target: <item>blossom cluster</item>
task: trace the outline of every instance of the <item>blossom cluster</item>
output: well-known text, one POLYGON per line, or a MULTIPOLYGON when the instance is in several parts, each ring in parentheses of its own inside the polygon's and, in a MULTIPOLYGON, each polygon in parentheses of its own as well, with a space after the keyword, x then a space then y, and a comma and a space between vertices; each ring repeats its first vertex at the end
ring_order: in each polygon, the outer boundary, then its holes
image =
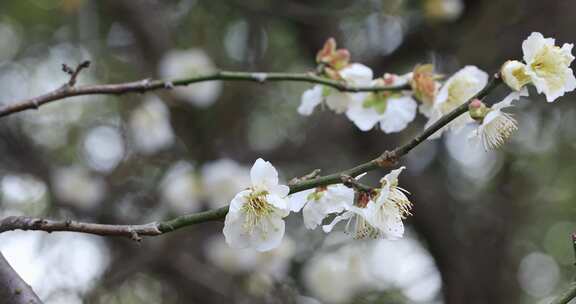
POLYGON ((250 170, 252 186, 240 192, 232 199, 223 230, 226 242, 233 248, 253 248, 259 251, 267 251, 276 248, 281 242, 285 232, 284 218, 292 212, 302 212, 305 226, 309 229, 314 229, 321 225, 323 230, 328 234, 339 221, 347 221, 345 230, 357 239, 375 238, 396 239, 401 238, 404 232, 403 219, 410 215, 412 204, 406 196, 406 191, 398 186, 398 177, 404 167, 392 171, 381 179, 381 187, 364 191, 357 190, 340 184, 323 186, 289 195, 290 187, 279 183, 278 173, 272 164, 259 158, 250 170), (331 223, 323 225, 324 219, 332 217, 331 223))
MULTIPOLYGON (((527 86, 532 85, 551 102, 576 88, 576 79, 570 66, 574 58, 571 53, 573 44, 565 44, 561 47, 556 46, 554 39, 544 37, 539 33, 532 33, 523 43, 524 62, 512 60, 505 63, 495 77, 513 90, 501 101, 489 106, 476 97, 485 97, 480 93, 488 87, 489 75, 476 66, 465 66, 441 83, 441 76, 434 72, 434 67, 428 64, 416 66, 412 72, 403 75, 387 74, 375 79, 371 68, 359 63, 350 63, 350 53, 345 49, 338 49, 334 39, 330 38, 316 56, 317 75, 342 84, 351 90, 339 90, 326 85, 316 85, 303 93, 298 112, 306 116, 311 115, 317 106, 323 104, 336 113, 345 114, 361 131, 367 131, 377 126, 386 133, 403 131, 415 118, 418 111, 428 119, 426 127, 437 131, 427 138, 435 139, 448 130, 458 131, 470 124, 476 125, 468 136, 472 142, 479 142, 486 150, 501 147, 518 128, 517 120, 503 110, 512 106, 513 102, 529 95, 527 86), (463 113, 447 122, 446 117, 456 112, 463 113)), ((345 231, 357 239, 400 239, 404 233, 403 219, 411 215, 412 204, 407 197, 407 191, 399 187, 398 179, 404 167, 393 170, 382 178, 378 187, 372 188, 360 184, 357 178, 350 177, 351 182, 340 184, 318 184, 317 188, 291 193, 290 187, 280 184, 278 173, 271 163, 258 158, 250 172, 251 186, 237 194, 231 201, 223 232, 227 244, 234 248, 250 248, 260 251, 269 251, 279 246, 285 233, 285 216, 302 211, 305 228, 313 229, 321 226, 324 232, 329 233, 339 222, 346 221, 345 231)))
MULTIPOLYGON (((351 86, 375 89, 369 92, 342 92, 336 89, 321 85, 316 85, 303 93, 298 111, 301 115, 310 116, 318 105, 323 104, 336 113, 344 113, 361 131, 369 131, 377 125, 386 133, 400 132, 414 120, 418 111, 427 118, 426 128, 432 126, 447 114, 467 103, 487 86, 489 79, 489 74, 475 66, 465 66, 441 83, 441 75, 435 74, 433 65, 428 64, 416 66, 413 71, 403 75, 386 73, 381 78, 374 78, 373 71, 368 67, 359 63, 350 63, 350 53, 344 49, 336 49, 336 42, 331 37, 317 55, 318 73, 322 76, 351 86)), ((574 58, 571 53, 573 44, 564 44, 561 48, 555 45, 555 39, 545 38, 539 33, 532 33, 523 43, 524 63, 516 60, 507 61, 499 74, 513 92, 502 101, 488 107, 479 100, 471 104, 469 113, 460 116, 438 130, 430 139, 438 138, 446 130, 461 131, 468 123, 477 125, 469 136, 473 142, 481 142, 485 149, 494 149, 499 147, 518 129, 517 124, 511 115, 501 111, 523 96, 528 96, 526 85, 531 84, 551 102, 576 88, 576 79, 570 66, 574 58)))

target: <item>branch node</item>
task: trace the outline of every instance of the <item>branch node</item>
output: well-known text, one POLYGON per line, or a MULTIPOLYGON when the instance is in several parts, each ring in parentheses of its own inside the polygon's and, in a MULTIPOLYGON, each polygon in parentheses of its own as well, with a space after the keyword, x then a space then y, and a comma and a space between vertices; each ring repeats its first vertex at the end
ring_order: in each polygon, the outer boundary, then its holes
POLYGON ((288 184, 290 186, 291 186, 303 181, 313 179, 319 176, 321 172, 321 169, 316 169, 311 172, 301 177, 296 177, 290 180, 288 184))
POLYGON ((252 77, 260 83, 264 83, 267 79, 267 74, 265 73, 254 73, 253 72, 252 77))
POLYGON ((140 237, 136 231, 134 229, 130 228, 129 231, 130 235, 130 239, 137 242, 141 242, 142 241, 142 237, 140 237))
POLYGON ((360 192, 370 194, 373 192, 373 189, 370 187, 362 184, 357 180, 353 177, 349 175, 341 174, 340 179, 343 185, 350 188, 354 189, 356 192, 360 192))
POLYGON ((67 82, 68 87, 73 87, 76 83, 77 78, 81 71, 84 69, 88 68, 90 65, 90 61, 85 60, 81 63, 74 69, 65 64, 62 64, 62 71, 66 73, 70 76, 70 80, 67 82))
POLYGON ((140 81, 141 88, 140 91, 140 93, 143 94, 149 89, 151 81, 151 78, 147 78, 140 81))
POLYGON ((174 87, 174 83, 170 81, 166 81, 164 84, 164 88, 167 89, 173 89, 174 87))
POLYGON ((33 109, 38 110, 40 106, 40 103, 39 105, 38 100, 34 99, 32 101, 31 99, 31 104, 33 109))
POLYGON ((397 164, 399 160, 399 158, 396 153, 397 152, 391 151, 385 151, 381 156, 376 159, 376 164, 381 167, 385 168, 393 166, 397 164))

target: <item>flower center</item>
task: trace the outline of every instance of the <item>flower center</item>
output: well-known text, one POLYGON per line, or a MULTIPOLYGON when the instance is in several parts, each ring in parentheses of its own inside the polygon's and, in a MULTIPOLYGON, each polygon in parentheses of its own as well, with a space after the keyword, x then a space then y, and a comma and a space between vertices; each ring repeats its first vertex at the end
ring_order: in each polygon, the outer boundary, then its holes
POLYGON ((269 194, 268 191, 252 191, 247 198, 247 203, 243 205, 243 210, 245 214, 245 220, 244 227, 247 231, 252 232, 254 228, 259 224, 262 219, 267 217, 275 211, 275 207, 266 201, 266 196, 269 194))
POLYGON ((518 82, 520 87, 521 87, 531 82, 531 80, 529 76, 524 72, 524 69, 520 68, 513 70, 512 73, 512 74, 518 82))
POLYGON ((495 149, 503 145, 510 136, 518 129, 516 121, 512 117, 512 116, 506 113, 500 112, 496 117, 485 125, 482 134, 482 141, 483 145, 486 150, 491 149, 495 149))
POLYGON ((371 225, 360 215, 356 215, 348 221, 347 226, 346 224, 345 233, 352 234, 354 239, 377 239, 381 237, 381 233, 380 230, 371 225), (350 222, 354 221, 354 223, 350 222))
POLYGON ((410 202, 405 194, 406 190, 396 186, 392 186, 390 190, 388 201, 395 205, 399 210, 401 214, 402 220, 412 215, 411 211, 412 207, 412 203, 410 202))

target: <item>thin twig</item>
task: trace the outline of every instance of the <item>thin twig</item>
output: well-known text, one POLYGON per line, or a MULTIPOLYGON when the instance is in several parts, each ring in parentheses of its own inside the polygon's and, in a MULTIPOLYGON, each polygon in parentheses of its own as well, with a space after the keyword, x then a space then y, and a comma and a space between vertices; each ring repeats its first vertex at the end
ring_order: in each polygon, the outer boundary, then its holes
MULTIPOLYGON (((129 93, 141 93, 164 89, 170 89, 180 86, 186 86, 195 83, 210 81, 248 81, 261 83, 282 81, 303 82, 319 84, 331 87, 340 91, 353 92, 380 91, 397 91, 409 89, 409 85, 391 86, 352 86, 340 81, 333 80, 315 75, 311 73, 280 73, 240 72, 222 71, 210 74, 181 79, 171 80, 157 80, 145 79, 138 81, 124 83, 95 85, 88 85, 75 87, 76 77, 81 70, 89 65, 85 62, 78 67, 72 74, 69 83, 53 91, 39 96, 24 100, 11 103, 4 107, 0 108, 0 117, 2 117, 27 110, 36 109, 45 104, 75 96, 90 95, 119 95, 129 93)), ((66 66, 65 71, 70 72, 70 68, 66 66)))
MULTIPOLYGON (((112 236, 123 236, 138 240, 140 236, 156 236, 188 226, 209 221, 221 221, 226 215, 228 211, 228 206, 217 209, 179 216, 170 220, 140 225, 113 225, 97 224, 68 221, 56 221, 26 217, 9 217, 0 221, 0 233, 12 230, 37 230, 49 232, 58 231, 72 231, 92 234, 112 236)), ((384 152, 378 157, 370 161, 340 172, 311 179, 304 179, 290 186, 290 194, 318 187, 326 186, 343 182, 342 178, 349 177, 353 178, 363 173, 385 167, 389 167, 396 164, 398 160, 430 136, 456 118, 467 111, 469 102, 475 98, 483 99, 501 83, 500 77, 494 77, 484 89, 471 99, 443 117, 407 143, 391 151, 384 152)))
POLYGON ((73 87, 76 83, 76 81, 77 77, 82 70, 88 68, 90 65, 90 61, 85 61, 81 63, 74 69, 70 68, 67 64, 62 64, 62 71, 70 75, 70 79, 68 83, 68 86, 73 87))

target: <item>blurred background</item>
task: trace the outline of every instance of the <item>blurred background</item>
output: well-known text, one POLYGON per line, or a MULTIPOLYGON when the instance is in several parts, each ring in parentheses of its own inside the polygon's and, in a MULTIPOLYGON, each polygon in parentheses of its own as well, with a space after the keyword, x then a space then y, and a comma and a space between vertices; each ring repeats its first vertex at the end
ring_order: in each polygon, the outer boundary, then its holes
MULTIPOLYGON (((230 250, 223 241, 221 223, 205 223, 138 243, 122 238, 106 238, 70 233, 11 232, 0 234, 0 251, 46 303, 548 303, 574 276, 574 254, 569 237, 576 228, 576 161, 576 109, 572 93, 550 105, 534 93, 512 110, 521 127, 510 144, 495 153, 467 147, 464 137, 449 133, 441 139, 422 144, 400 163, 409 169, 400 179, 415 205, 405 238, 398 241, 351 241, 345 234, 305 230, 300 215, 289 216, 286 239, 278 249, 261 255, 249 250, 230 250)), ((475 65, 494 74, 506 59, 521 59, 521 42, 534 30, 563 43, 576 41, 575 0, 534 1, 422 0, 234 0, 100 1, 76 0, 0 1, 0 103, 6 104, 53 90, 69 80, 60 64, 73 66, 86 59, 93 64, 79 76, 79 84, 122 82, 146 78, 174 78, 220 70, 300 72, 313 71, 315 54, 329 36, 352 52, 352 61, 369 65, 377 74, 410 72, 417 63, 434 63, 438 72, 449 75, 465 65, 475 65)), ((401 134, 387 135, 378 130, 360 132, 343 116, 324 109, 306 118, 296 113, 302 93, 310 84, 272 83, 210 82, 176 90, 120 96, 85 96, 62 101, 0 120, 0 216, 24 215, 120 224, 142 223, 221 206, 248 183, 248 168, 260 156, 276 165, 285 181, 318 168, 330 174, 372 158, 417 134, 426 122, 421 115, 401 134)), ((375 182, 385 171, 369 173, 366 182, 375 182)))

